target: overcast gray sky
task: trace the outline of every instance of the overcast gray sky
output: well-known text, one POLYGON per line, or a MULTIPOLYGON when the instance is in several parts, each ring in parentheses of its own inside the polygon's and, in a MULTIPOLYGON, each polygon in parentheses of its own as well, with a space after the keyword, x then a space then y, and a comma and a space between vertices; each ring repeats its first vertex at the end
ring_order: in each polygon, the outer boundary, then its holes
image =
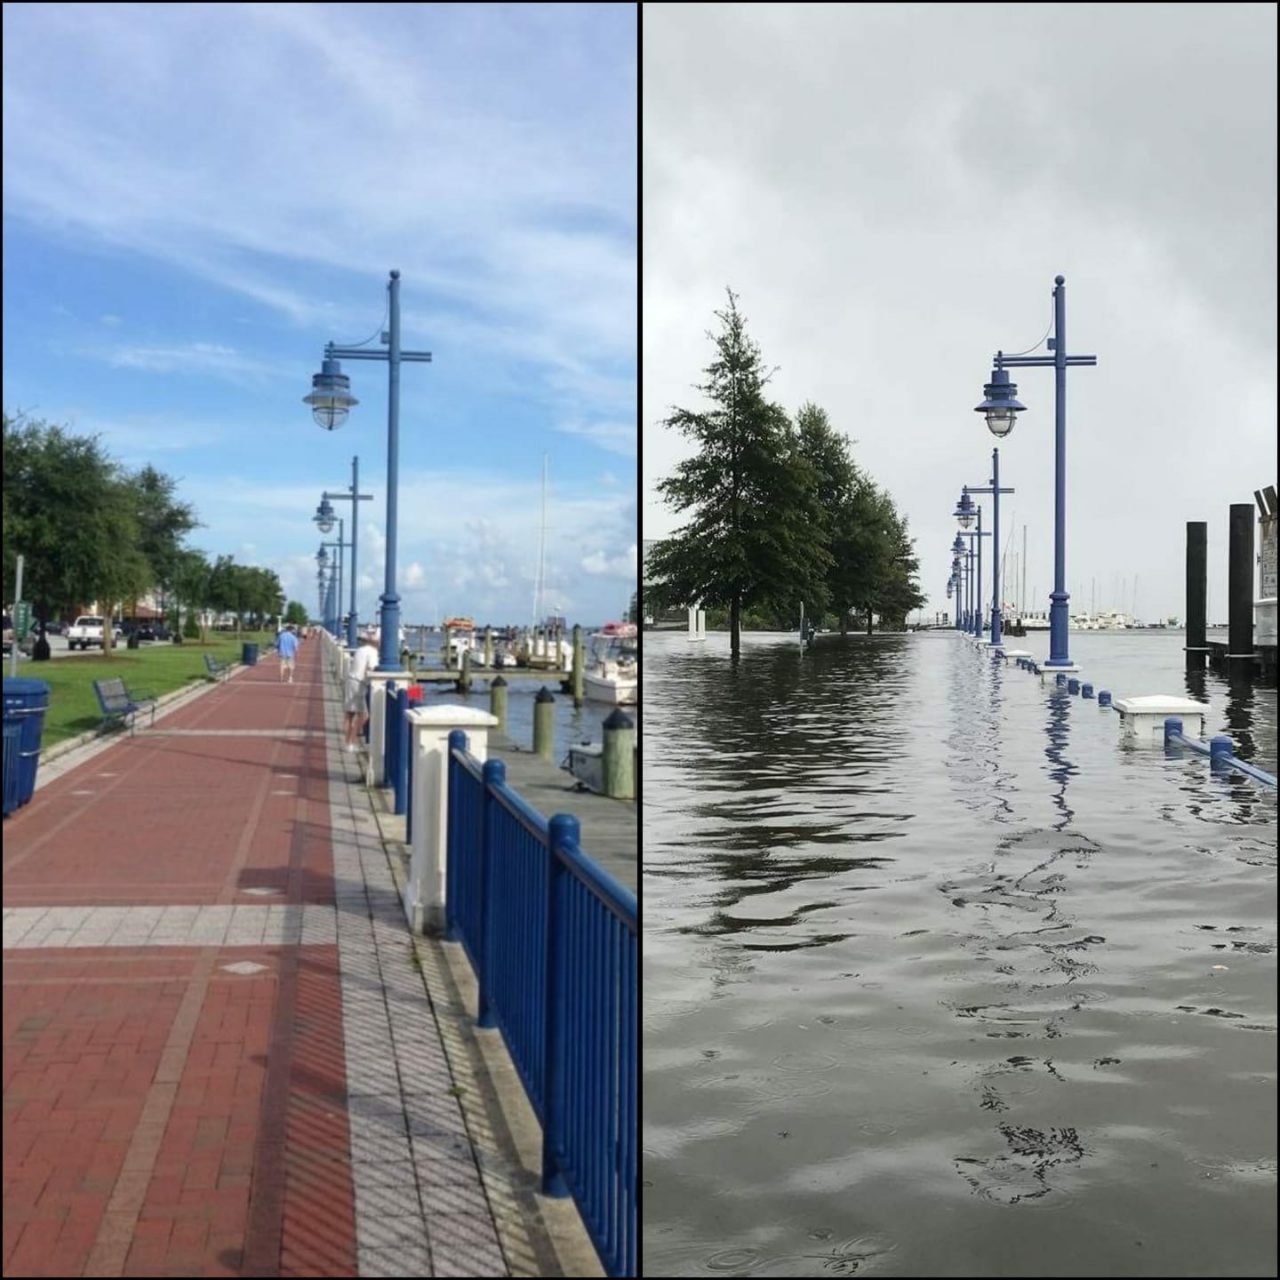
MULTIPOLYGON (((1184 616, 1184 522, 1209 521, 1210 621, 1226 620, 1227 508, 1276 478, 1276 15, 1273 4, 1153 5, 710 5, 645 3, 643 16, 643 407, 644 537, 664 536, 681 523, 653 490, 689 446, 659 424, 672 404, 695 408, 715 311, 731 285, 768 365, 778 365, 773 394, 791 413, 811 398, 855 441, 855 458, 892 493, 916 536, 929 612, 943 609, 959 487, 987 483, 993 438, 976 412, 995 350, 1024 351, 1048 329, 1054 275, 1067 277, 1067 353, 1097 354, 1099 365, 1067 372, 1067 574, 1073 612, 1088 608, 1094 579, 1100 608, 1128 604, 1137 574, 1139 617, 1184 616)), ((1028 592, 1043 609, 1053 582, 1054 387, 1051 369, 1013 371, 1026 412, 1001 448, 1003 535, 1028 524, 1028 592)))

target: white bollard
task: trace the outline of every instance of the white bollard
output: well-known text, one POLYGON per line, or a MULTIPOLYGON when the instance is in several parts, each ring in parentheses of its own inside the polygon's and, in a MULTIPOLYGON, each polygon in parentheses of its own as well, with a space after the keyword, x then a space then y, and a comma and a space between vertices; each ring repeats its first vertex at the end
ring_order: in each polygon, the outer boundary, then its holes
POLYGON ((1204 704, 1176 696, 1148 695, 1114 700, 1114 707, 1121 715, 1121 734, 1125 740, 1138 745, 1164 745, 1164 722, 1167 717, 1177 717, 1183 721, 1185 735, 1190 738, 1203 738, 1205 734, 1205 722, 1209 707, 1204 704))
POLYGON ((478 709, 459 704, 443 704, 409 712, 413 757, 413 834, 410 866, 403 905, 411 928, 415 933, 443 930, 445 918, 448 780, 448 736, 453 729, 462 729, 468 736, 470 754, 482 762, 487 759, 487 732, 498 724, 497 718, 478 709))

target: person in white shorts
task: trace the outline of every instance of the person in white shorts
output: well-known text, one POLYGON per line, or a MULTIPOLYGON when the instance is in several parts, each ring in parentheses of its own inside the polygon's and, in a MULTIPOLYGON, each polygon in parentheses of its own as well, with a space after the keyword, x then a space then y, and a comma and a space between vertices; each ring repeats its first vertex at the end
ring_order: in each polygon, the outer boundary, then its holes
POLYGON ((369 628, 361 630, 358 646, 351 660, 346 680, 344 708, 346 713, 346 736, 345 751, 355 753, 358 739, 368 718, 365 697, 364 683, 369 672, 376 667, 379 656, 369 628))
POLYGON ((278 637, 278 650, 280 658, 280 681, 292 684, 293 680, 296 656, 299 642, 293 624, 288 624, 278 637))

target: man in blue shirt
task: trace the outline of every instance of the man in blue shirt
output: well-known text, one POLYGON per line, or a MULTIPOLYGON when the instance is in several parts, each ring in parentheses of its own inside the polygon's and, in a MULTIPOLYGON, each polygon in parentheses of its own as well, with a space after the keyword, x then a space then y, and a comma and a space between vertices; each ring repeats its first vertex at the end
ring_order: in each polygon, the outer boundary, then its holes
POLYGON ((278 637, 278 649, 280 656, 280 676, 281 682, 285 681, 287 674, 287 682, 292 684, 296 657, 299 643, 293 624, 288 624, 285 629, 278 637))

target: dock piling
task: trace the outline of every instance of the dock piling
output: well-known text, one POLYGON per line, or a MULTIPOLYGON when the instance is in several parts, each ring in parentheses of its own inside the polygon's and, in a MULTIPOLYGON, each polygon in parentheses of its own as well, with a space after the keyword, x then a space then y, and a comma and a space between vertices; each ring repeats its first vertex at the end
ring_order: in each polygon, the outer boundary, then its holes
POLYGON ((470 692, 472 683, 471 670, 471 649, 463 649, 460 676, 458 682, 458 691, 465 694, 470 692))
POLYGON ((549 761, 553 757, 554 727, 554 697, 544 684, 534 700, 533 739, 533 752, 549 761))
POLYGON ((494 646, 492 628, 486 625, 484 632, 484 665, 487 670, 493 669, 494 651, 494 646))
POLYGON ((1232 503, 1229 510, 1228 640, 1227 659, 1229 677, 1248 679, 1254 672, 1253 604, 1254 600, 1254 507, 1247 503, 1232 503))
POLYGON ((1185 658, 1186 670, 1203 671, 1208 648, 1206 638, 1207 586, 1207 521, 1188 521, 1186 525, 1186 591, 1185 658))
POLYGON ((500 732, 505 732, 507 713, 507 705, 508 683, 500 674, 489 685, 490 699, 490 713, 498 720, 498 728, 500 732))
POLYGON ((575 708, 580 708, 584 701, 584 673, 585 665, 584 642, 581 624, 575 624, 573 628, 572 689, 572 694, 575 708))
POLYGON ((612 798, 635 799, 634 779, 635 739, 634 722, 619 708, 613 711, 603 724, 602 763, 604 794, 612 798))

